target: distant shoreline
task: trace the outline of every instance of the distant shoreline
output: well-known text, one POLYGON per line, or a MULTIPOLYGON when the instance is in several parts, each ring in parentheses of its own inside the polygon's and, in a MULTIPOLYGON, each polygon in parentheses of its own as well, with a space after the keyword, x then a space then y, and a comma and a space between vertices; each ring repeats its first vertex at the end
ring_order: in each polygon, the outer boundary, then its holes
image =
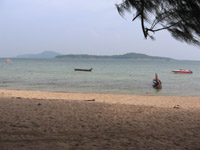
POLYGON ((91 59, 102 60, 148 60, 146 61, 150 60, 154 60, 157 61, 161 60, 166 61, 183 61, 196 62, 200 62, 200 60, 188 60, 182 59, 184 60, 180 59, 175 59, 171 58, 167 59, 169 58, 165 59, 138 59, 140 58, 136 59, 131 59, 117 58, 119 59, 111 58, 67 58, 69 57, 63 58, 55 58, 57 57, 49 58, 28 58, 12 57, 0 57, 0 59, 12 59, 10 60, 14 59, 18 60, 16 59, 22 59, 26 60, 30 59, 32 60, 47 59, 45 60, 52 59, 88 59, 86 60, 90 59, 93 60, 91 59))

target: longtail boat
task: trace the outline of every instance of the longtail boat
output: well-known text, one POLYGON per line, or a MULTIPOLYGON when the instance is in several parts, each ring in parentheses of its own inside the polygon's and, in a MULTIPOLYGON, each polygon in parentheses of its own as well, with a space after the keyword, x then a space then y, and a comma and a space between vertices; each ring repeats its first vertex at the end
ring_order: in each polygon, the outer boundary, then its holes
POLYGON ((157 74, 156 72, 155 74, 155 78, 153 79, 152 86, 156 89, 162 89, 162 82, 158 79, 157 74))
POLYGON ((86 71, 91 72, 93 68, 87 69, 74 68, 74 71, 86 71))

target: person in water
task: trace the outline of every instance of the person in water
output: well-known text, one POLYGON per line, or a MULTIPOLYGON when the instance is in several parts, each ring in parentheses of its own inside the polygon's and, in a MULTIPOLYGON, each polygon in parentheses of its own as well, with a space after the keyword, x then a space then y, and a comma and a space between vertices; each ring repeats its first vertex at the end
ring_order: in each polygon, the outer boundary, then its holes
POLYGON ((162 87, 161 82, 158 78, 157 73, 155 73, 155 78, 153 80, 153 87, 159 89, 163 88, 162 87))

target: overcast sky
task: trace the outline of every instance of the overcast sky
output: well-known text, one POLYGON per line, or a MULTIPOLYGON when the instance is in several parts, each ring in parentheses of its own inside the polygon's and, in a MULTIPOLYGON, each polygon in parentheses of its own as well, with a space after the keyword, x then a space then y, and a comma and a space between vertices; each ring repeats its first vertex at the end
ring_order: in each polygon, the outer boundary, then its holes
POLYGON ((130 52, 142 53, 155 56, 164 56, 179 59, 196 60, 200 60, 200 47, 197 47, 176 41, 167 31, 160 31, 155 34, 156 41, 144 39, 141 28, 138 22, 132 22, 129 14, 125 19, 119 15, 116 9, 115 4, 120 2, 120 0, 39 0, 0 0, 0 57, 12 57, 23 54, 36 54, 48 50, 57 52, 63 54, 88 54, 103 55, 124 54, 130 52))

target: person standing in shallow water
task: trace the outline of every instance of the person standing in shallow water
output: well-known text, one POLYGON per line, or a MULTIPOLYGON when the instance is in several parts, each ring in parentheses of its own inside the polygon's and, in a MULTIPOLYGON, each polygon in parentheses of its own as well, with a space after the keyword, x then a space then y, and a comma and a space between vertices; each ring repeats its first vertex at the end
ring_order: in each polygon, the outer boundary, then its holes
POLYGON ((155 73, 155 79, 154 77, 152 86, 157 89, 161 89, 162 88, 162 84, 160 80, 158 78, 157 73, 155 73))

